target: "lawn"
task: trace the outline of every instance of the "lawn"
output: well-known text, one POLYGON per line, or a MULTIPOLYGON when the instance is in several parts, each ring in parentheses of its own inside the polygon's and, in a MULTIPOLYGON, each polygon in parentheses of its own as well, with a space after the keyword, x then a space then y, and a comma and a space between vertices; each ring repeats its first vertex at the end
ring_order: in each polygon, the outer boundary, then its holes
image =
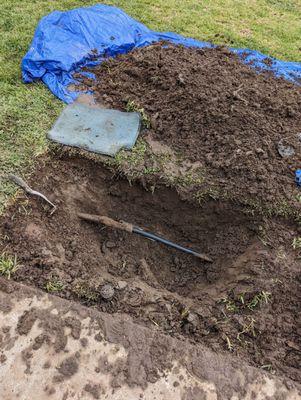
MULTIPOLYGON (((41 84, 24 85, 21 80, 20 63, 31 41, 36 25, 41 17, 56 9, 63 10, 95 4, 95 1, 76 0, 2 0, 0 14, 1 39, 0 44, 0 198, 0 213, 8 200, 14 193, 15 188, 2 177, 9 171, 19 171, 22 175, 30 172, 37 156, 47 149, 46 133, 64 105, 41 84)), ((204 0, 200 1, 186 0, 181 2, 174 0, 122 0, 105 2, 120 7, 132 16, 156 30, 174 31, 189 36, 219 44, 226 44, 235 47, 246 47, 262 51, 266 54, 291 61, 301 61, 301 0, 204 0)))

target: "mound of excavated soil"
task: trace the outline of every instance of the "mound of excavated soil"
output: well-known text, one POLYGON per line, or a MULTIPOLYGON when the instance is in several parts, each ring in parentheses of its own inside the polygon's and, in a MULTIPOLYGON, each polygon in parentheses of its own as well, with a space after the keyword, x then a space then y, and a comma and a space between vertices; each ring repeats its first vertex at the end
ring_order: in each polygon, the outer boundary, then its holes
MULTIPOLYGON (((154 193, 145 191, 141 186, 116 178, 101 165, 81 158, 65 158, 59 159, 51 158, 45 163, 40 159, 39 167, 29 184, 47 196, 59 207, 51 217, 45 205, 32 197, 27 202, 24 194, 7 212, 0 224, 0 252, 16 256, 19 267, 12 275, 12 279, 41 288, 49 292, 106 312, 127 314, 139 323, 183 340, 202 343, 218 352, 233 354, 254 365, 300 381, 301 348, 300 309, 300 249, 292 247, 292 241, 299 236, 295 223, 275 219, 265 221, 259 217, 245 214, 242 207, 229 202, 210 201, 198 207, 182 200, 174 190, 166 187, 157 188, 154 193), (213 260, 212 264, 133 234, 82 221, 77 216, 78 212, 104 215, 129 222, 195 250, 207 253, 213 260)), ((26 334, 27 328, 26 321, 32 325, 32 317, 19 325, 20 333, 26 334)))
POLYGON ((259 73, 249 66, 244 64, 233 54, 223 48, 209 49, 195 49, 157 44, 108 60, 95 70, 97 81, 90 83, 98 100, 113 108, 126 109, 128 101, 133 101, 145 110, 151 121, 151 127, 147 134, 168 145, 174 150, 179 152, 188 159, 199 162, 205 173, 207 184, 213 185, 221 197, 238 200, 251 199, 267 205, 285 207, 288 203, 299 209, 301 204, 296 201, 297 189, 294 180, 294 171, 301 166, 301 142, 298 136, 301 131, 301 87, 277 78, 267 73, 259 73), (295 150, 294 155, 282 158, 278 151, 279 141, 283 146, 289 145, 295 150))

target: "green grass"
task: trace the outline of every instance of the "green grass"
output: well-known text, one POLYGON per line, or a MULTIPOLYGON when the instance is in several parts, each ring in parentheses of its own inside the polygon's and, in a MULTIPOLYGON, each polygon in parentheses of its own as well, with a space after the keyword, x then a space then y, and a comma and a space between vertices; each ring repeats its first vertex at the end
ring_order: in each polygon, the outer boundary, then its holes
POLYGON ((140 113, 141 118, 142 126, 146 128, 150 128, 150 120, 148 116, 146 114, 144 108, 139 107, 134 101, 128 101, 126 107, 126 111, 129 112, 136 112, 140 113))
POLYGON ((80 298, 85 301, 90 302, 95 302, 98 300, 99 296, 99 295, 94 288, 90 287, 86 282, 78 282, 73 288, 73 292, 80 298))
POLYGON ((301 237, 297 237, 293 239, 292 246, 295 249, 293 250, 300 249, 301 249, 301 237))
POLYGON ((0 274, 4 276, 9 279, 10 279, 12 275, 16 272, 19 267, 16 255, 14 256, 9 255, 5 253, 2 253, 0 256, 0 274))
POLYGON ((236 313, 247 310, 253 311, 263 306, 268 304, 271 300, 271 292, 261 291, 254 294, 254 296, 248 300, 245 299, 245 295, 246 294, 242 293, 236 297, 226 297, 220 300, 219 303, 224 305, 226 310, 232 313, 236 313))
POLYGON ((261 292, 255 295, 247 305, 248 308, 253 311, 256 307, 264 305, 269 303, 271 297, 271 293, 263 291, 261 291, 261 292))
MULTIPOLYGON (((0 12, 0 27, 1 33, 0 52, 0 213, 8 199, 14 194, 15 188, 1 177, 7 171, 30 171, 36 157, 47 149, 46 133, 64 105, 52 95, 42 83, 24 85, 21 80, 20 63, 30 44, 36 25, 41 17, 56 9, 65 10, 81 6, 93 5, 96 1, 54 0, 2 0, 0 12)), ((173 0, 122 0, 105 2, 121 7, 128 13, 153 29, 176 32, 203 40, 239 47, 249 47, 279 58, 294 61, 300 60, 301 37, 301 4, 299 0, 205 0, 201 1, 187 0, 180 2, 173 0)))
POLYGON ((63 282, 62 282, 56 278, 53 278, 53 279, 49 281, 45 284, 45 288, 47 292, 52 293, 59 292, 63 290, 64 289, 64 285, 63 282))

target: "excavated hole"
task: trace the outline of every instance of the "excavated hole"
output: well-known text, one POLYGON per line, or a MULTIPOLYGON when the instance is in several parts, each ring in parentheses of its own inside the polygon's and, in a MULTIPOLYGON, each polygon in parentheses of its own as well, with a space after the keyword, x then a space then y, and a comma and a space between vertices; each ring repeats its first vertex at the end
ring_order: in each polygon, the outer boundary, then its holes
MULTIPOLYGON (((205 343, 217 351, 231 351, 257 366, 268 365, 271 370, 279 371, 299 381, 299 353, 293 349, 287 349, 286 340, 292 335, 291 331, 282 332, 284 320, 293 325, 297 311, 289 302, 284 307, 286 281, 292 295, 298 294, 298 282, 293 276, 297 272, 288 251, 285 263, 291 263, 285 268, 283 259, 278 263, 274 250, 268 250, 259 239, 263 223, 259 217, 247 215, 239 206, 211 200, 199 208, 182 200, 173 189, 161 188, 152 193, 137 185, 129 185, 128 181, 115 177, 103 167, 92 162, 78 158, 67 158, 60 160, 49 160, 42 165, 32 179, 32 184, 59 206, 57 212, 51 216, 41 202, 23 197, 8 211, 2 222, 2 250, 9 254, 16 254, 20 266, 13 276, 15 280, 50 291, 54 294, 111 313, 121 312, 129 314, 138 322, 163 331, 170 335, 187 338, 192 341, 205 343), (198 251, 206 253, 215 261, 211 264, 136 235, 85 222, 78 219, 77 212, 97 214, 126 221, 198 251), (272 293, 267 302, 262 302, 252 310, 246 306, 260 292, 272 293), (112 300, 105 300, 100 296, 102 285, 110 283, 115 290, 112 300), (278 341, 279 350, 270 355, 269 342, 278 341), (271 281, 275 275, 281 282, 281 288, 271 281), (240 293, 244 294, 244 303, 238 301, 240 293), (236 308, 231 310, 232 302, 236 308)), ((279 231, 284 233, 282 242, 283 252, 288 234, 294 228, 275 222, 279 231)))

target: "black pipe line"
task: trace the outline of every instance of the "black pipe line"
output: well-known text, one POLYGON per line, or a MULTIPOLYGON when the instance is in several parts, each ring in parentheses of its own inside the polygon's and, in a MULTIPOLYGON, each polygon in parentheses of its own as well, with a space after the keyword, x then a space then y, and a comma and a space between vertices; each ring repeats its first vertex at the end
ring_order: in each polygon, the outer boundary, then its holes
POLYGON ((138 227, 133 226, 132 232, 145 237, 151 240, 159 242, 164 244, 168 246, 189 254, 193 255, 199 258, 204 259, 209 262, 212 262, 212 259, 204 255, 179 245, 152 233, 147 232, 142 229, 138 227))

